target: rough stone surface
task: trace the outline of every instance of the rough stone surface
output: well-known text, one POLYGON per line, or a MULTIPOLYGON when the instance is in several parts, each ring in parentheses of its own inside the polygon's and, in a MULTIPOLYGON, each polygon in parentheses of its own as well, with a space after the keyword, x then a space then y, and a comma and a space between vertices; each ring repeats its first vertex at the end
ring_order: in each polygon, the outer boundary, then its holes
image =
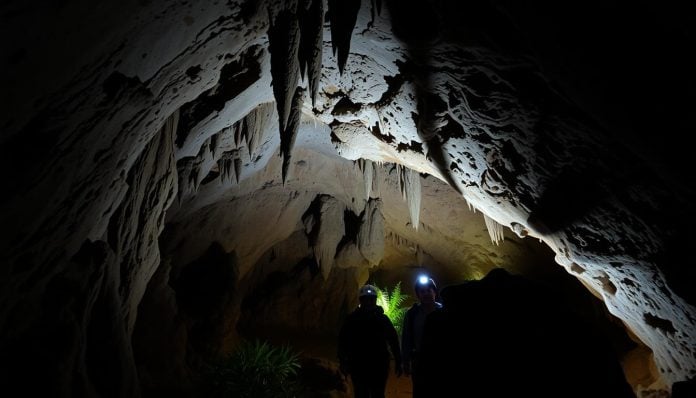
MULTIPOLYGON (((693 240, 694 199, 689 148, 682 141, 694 128, 688 115, 694 104, 693 60, 686 56, 695 43, 686 10, 580 2, 561 5, 540 0, 524 7, 497 1, 435 2, 396 1, 351 3, 345 10, 309 2, 283 1, 233 1, 201 4, 183 2, 71 3, 35 6, 12 0, 0 9, 2 46, 0 167, 3 171, 0 248, 0 366, 3 386, 25 381, 33 362, 47 383, 36 392, 97 396, 108 390, 119 396, 138 396, 139 387, 131 337, 138 322, 138 308, 162 262, 158 237, 165 257, 171 258, 171 282, 216 242, 235 262, 235 280, 213 298, 226 334, 202 339, 202 343, 233 344, 232 324, 256 310, 268 317, 293 302, 290 298, 299 288, 336 289, 336 295, 306 307, 325 315, 354 306, 353 292, 374 268, 396 266, 412 261, 468 276, 481 276, 491 268, 521 261, 524 238, 541 240, 554 252, 556 262, 585 285, 653 354, 661 389, 696 375, 696 278, 687 249, 693 240), (274 271, 286 273, 287 285, 254 305, 245 302, 274 271), (503 245, 491 244, 481 213, 495 226, 505 226, 503 245), (331 213, 306 213, 318 194, 335 204, 331 213), (323 8, 330 16, 322 29, 297 32, 298 21, 316 24, 323 8), (420 206, 416 206, 415 186, 402 182, 421 173, 420 206), (326 215, 330 235, 310 236, 326 215), (476 218, 462 218, 464 202, 477 209, 476 218), (274 251, 288 262, 280 266, 267 259, 274 251), (306 257, 322 259, 292 271, 306 257), (380 230, 380 214, 385 240, 367 238, 380 230), (311 278, 319 269, 324 282, 311 278)), ((311 311, 267 323, 331 329, 337 316, 318 326, 311 311)), ((183 310, 164 303, 172 320, 183 310)), ((153 291, 167 292, 160 279, 153 291)))

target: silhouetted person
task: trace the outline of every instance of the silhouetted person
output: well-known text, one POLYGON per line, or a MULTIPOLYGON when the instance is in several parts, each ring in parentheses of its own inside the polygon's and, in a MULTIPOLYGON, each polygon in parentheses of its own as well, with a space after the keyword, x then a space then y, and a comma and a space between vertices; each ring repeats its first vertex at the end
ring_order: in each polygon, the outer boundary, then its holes
POLYGON ((426 276, 420 276, 416 282, 414 289, 417 297, 419 301, 412 306, 405 314, 403 323, 401 345, 404 371, 407 376, 411 376, 413 389, 413 398, 427 397, 427 395, 423 389, 423 385, 420 380, 419 363, 418 358, 421 346, 421 342, 423 331, 427 316, 436 310, 442 308, 442 304, 436 301, 437 293, 437 288, 433 279, 426 276))
POLYGON ((339 334, 338 354, 341 372, 345 375, 349 374, 353 385, 355 398, 383 398, 385 394, 386 382, 388 377, 390 357, 390 350, 395 360, 395 370, 397 377, 402 375, 402 365, 397 332, 388 317, 383 313, 383 309, 376 305, 377 289, 371 285, 363 285, 359 291, 360 306, 347 316, 339 334))
POLYGON ((577 315, 556 295, 550 289, 518 275, 512 275, 502 269, 495 269, 481 280, 445 287, 441 292, 444 308, 429 315, 425 325, 420 358, 424 387, 430 397, 454 396, 481 397, 504 397, 519 396, 579 398, 591 397, 624 398, 635 397, 616 356, 607 341, 577 315))

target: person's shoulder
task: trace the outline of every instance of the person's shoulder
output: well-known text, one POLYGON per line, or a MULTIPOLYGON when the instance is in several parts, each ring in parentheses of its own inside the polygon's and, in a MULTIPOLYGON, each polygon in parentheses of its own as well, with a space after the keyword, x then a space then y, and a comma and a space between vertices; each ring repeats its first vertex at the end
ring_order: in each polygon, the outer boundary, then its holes
POLYGON ((407 310, 406 311, 406 317, 409 317, 416 313, 416 311, 418 311, 419 304, 417 303, 413 303, 413 305, 407 310))
POLYGON ((373 315, 384 320, 385 319, 390 322, 389 318, 385 313, 383 309, 383 308, 378 306, 373 312, 373 315))
POLYGON ((347 314, 346 319, 346 321, 350 321, 355 319, 360 316, 360 308, 357 308, 347 314))
POLYGON ((409 319, 418 311, 419 307, 419 303, 417 302, 416 302, 406 311, 405 318, 408 319, 409 319))

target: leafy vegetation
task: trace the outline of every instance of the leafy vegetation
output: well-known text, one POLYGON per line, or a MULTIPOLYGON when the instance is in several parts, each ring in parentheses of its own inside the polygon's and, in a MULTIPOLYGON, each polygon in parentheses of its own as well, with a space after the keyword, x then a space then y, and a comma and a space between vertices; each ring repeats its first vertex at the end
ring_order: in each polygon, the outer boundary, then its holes
POLYGON ((273 346, 265 342, 256 340, 252 342, 246 341, 242 342, 233 353, 221 360, 212 367, 209 374, 213 397, 258 398, 287 398, 299 396, 300 389, 295 377, 300 367, 299 356, 286 346, 280 347, 273 346))
POLYGON ((377 304, 383 308, 384 312, 393 324, 399 335, 401 335, 401 331, 404 317, 408 307, 401 307, 407 296, 401 292, 401 284, 399 281, 390 293, 388 288, 383 289, 378 287, 377 304))

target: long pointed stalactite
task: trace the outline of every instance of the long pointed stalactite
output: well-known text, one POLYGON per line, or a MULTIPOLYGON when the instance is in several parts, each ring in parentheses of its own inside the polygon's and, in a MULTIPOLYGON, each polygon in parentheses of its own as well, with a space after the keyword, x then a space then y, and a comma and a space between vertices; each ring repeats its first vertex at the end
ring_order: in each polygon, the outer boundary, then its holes
POLYGON ((319 86, 319 80, 321 76, 323 47, 324 5, 324 0, 305 0, 304 8, 302 8, 302 1, 298 6, 298 13, 300 13, 300 22, 301 38, 298 56, 299 58, 301 75, 307 79, 308 85, 308 92, 313 106, 316 106, 317 93, 319 86))
POLYGON ((280 11, 274 16, 269 10, 269 29, 268 33, 269 43, 269 51, 271 55, 271 70, 273 91, 277 106, 279 119, 279 125, 281 132, 287 129, 288 121, 291 111, 295 89, 299 81, 300 63, 298 56, 300 41, 300 33, 297 15, 290 7, 280 11))
POLYGON ((280 154, 282 158, 282 180, 284 183, 287 179, 291 158, 291 152, 297 137, 299 127, 301 118, 301 112, 304 96, 304 89, 300 87, 297 87, 293 98, 291 111, 286 128, 281 133, 280 154))
POLYGON ((337 58, 338 65, 340 73, 344 71, 350 49, 350 44, 353 31, 361 5, 361 0, 328 0, 328 11, 331 30, 331 37, 333 53, 337 58))

